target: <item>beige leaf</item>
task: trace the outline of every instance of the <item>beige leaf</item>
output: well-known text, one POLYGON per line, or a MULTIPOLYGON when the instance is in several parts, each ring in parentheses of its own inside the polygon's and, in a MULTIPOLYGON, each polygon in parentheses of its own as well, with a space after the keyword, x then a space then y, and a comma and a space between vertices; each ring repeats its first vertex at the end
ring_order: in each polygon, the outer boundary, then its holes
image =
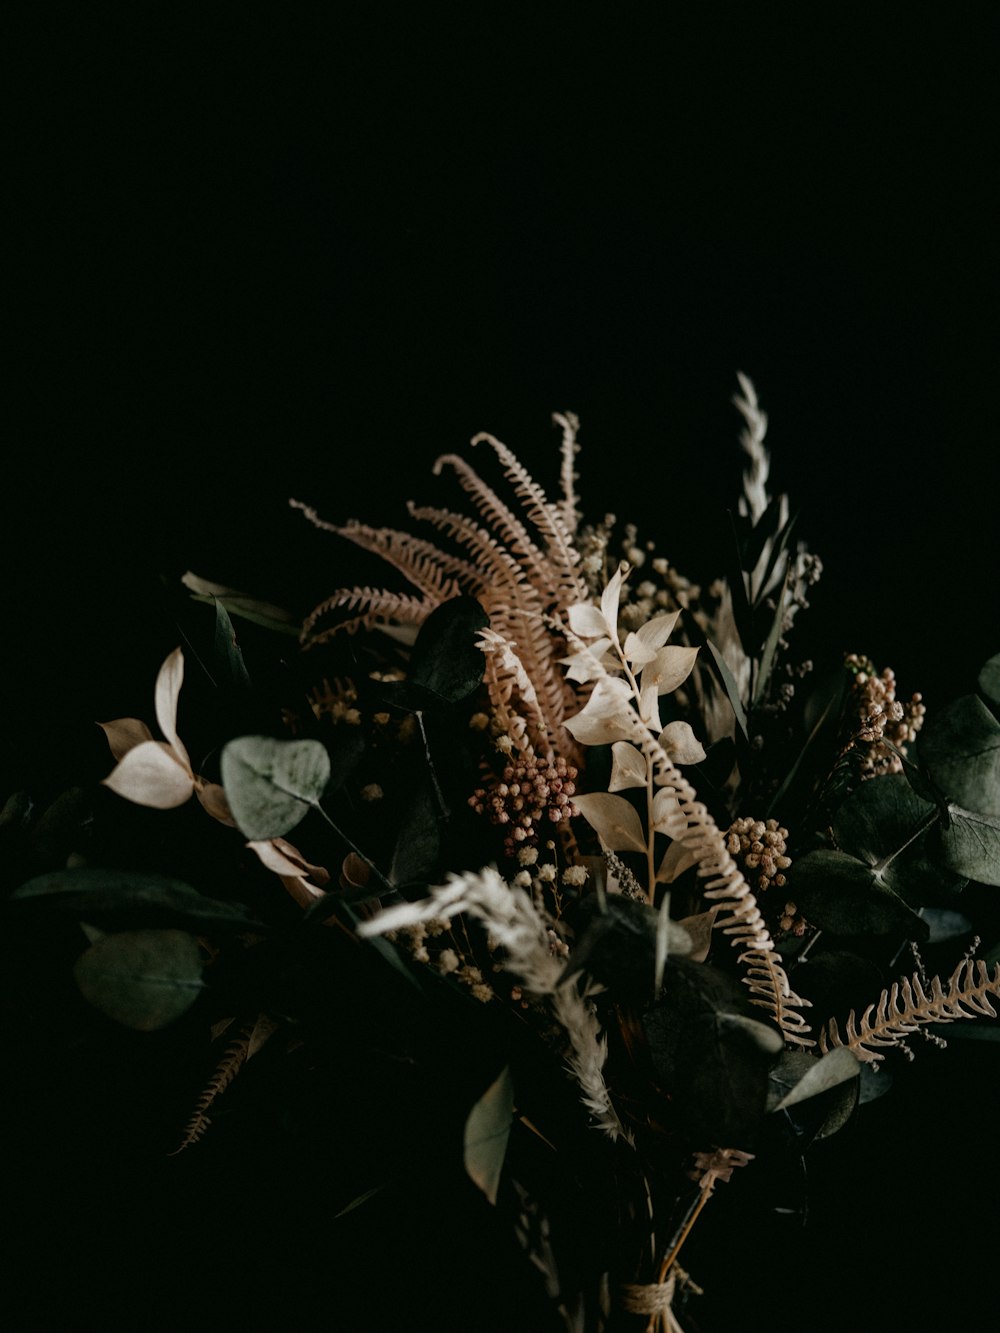
POLYGON ((612 577, 604 590, 601 600, 601 611, 606 627, 606 631, 616 644, 618 640, 617 626, 622 583, 629 569, 627 562, 622 562, 612 577))
POLYGON ((362 889, 367 887, 370 880, 371 872, 370 866, 356 853, 352 851, 345 856, 338 881, 342 889, 349 889, 353 888, 362 889))
POLYGON ((224 788, 219 784, 205 782, 198 777, 195 786, 196 796, 203 807, 213 818, 226 825, 235 829, 236 825, 225 796, 224 788))
POLYGON ((672 883, 686 870, 696 863, 696 855, 687 849, 681 841, 674 841, 668 848, 661 862, 656 875, 656 882, 672 883))
POLYGON ((625 741, 617 741, 612 746, 612 771, 608 791, 614 792, 628 788, 645 786, 647 781, 647 764, 642 752, 632 743, 625 741))
POLYGON ((708 954, 712 941, 714 924, 720 908, 715 906, 704 912, 683 918, 676 923, 687 931, 692 943, 691 951, 688 955, 691 962, 704 962, 708 954))
POLYGON ((105 733, 114 758, 119 761, 127 752, 143 741, 153 740, 153 736, 146 724, 135 718, 120 718, 107 723, 97 724, 105 733))
POLYGON ((613 851, 626 850, 646 853, 646 842, 639 816, 634 808, 625 798, 607 793, 593 793, 573 797, 574 803, 579 811, 594 829, 605 849, 613 851))
POLYGON ((325 886, 331 878, 330 873, 326 868, 309 862, 300 851, 284 838, 279 837, 272 840, 273 844, 277 850, 296 864, 303 870, 309 879, 319 886, 325 886))
POLYGON ((690 674, 698 653, 698 648, 675 645, 668 645, 658 651, 653 662, 643 668, 641 686, 645 689, 649 682, 656 681, 658 694, 662 695, 676 690, 690 674))
POLYGON ((159 671, 155 688, 155 708, 157 721, 164 735, 177 754, 178 761, 191 772, 190 760, 185 748, 177 735, 176 720, 178 698, 183 679, 183 655, 179 646, 166 658, 159 671))
POLYGON ((599 680, 583 710, 564 724, 573 736, 583 744, 598 745, 626 739, 635 732, 636 718, 630 702, 629 686, 619 678, 607 677, 599 680))
POLYGON ((607 651, 611 648, 611 640, 605 637, 589 645, 586 649, 560 660, 560 664, 567 668, 566 674, 569 679, 582 683, 603 676, 607 670, 615 668, 616 664, 607 651))
POLYGON ((677 611, 654 617, 637 631, 628 634, 622 650, 634 669, 639 669, 653 660, 657 652, 666 643, 681 612, 677 611))
POLYGON ((652 811, 654 830, 675 839, 683 837, 687 831, 687 822, 676 797, 664 788, 655 794, 652 811))
POLYGON ((189 799, 194 789, 194 779, 180 765, 169 748, 154 740, 141 742, 127 752, 109 776, 104 780, 104 784, 121 796, 138 804, 161 809, 175 808, 189 799))
POLYGON ((646 680, 644 673, 640 673, 640 683, 639 716, 648 729, 654 734, 659 733, 662 727, 658 700, 659 696, 658 683, 655 677, 646 680))
POLYGON ((278 1028, 278 1023, 265 1014, 259 1013, 248 1041, 246 1060, 249 1061, 258 1052, 268 1039, 278 1028))
POLYGON ((568 608, 568 615, 570 627, 574 634, 583 639, 603 636, 607 635, 607 628, 601 610, 589 603, 579 603, 568 608))
POLYGON ((659 735, 659 743, 671 759, 680 764, 701 763, 706 757, 706 752, 695 736, 690 725, 684 721, 675 721, 668 724, 659 735))

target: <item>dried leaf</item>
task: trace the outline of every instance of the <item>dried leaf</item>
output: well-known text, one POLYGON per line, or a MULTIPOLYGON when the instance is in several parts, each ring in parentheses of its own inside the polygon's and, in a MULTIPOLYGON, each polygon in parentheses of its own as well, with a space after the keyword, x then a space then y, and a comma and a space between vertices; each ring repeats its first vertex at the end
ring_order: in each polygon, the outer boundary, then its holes
POLYGON ((612 771, 608 790, 613 792, 629 788, 644 787, 647 782, 647 762, 641 751, 632 743, 625 741, 617 741, 612 746, 612 771))
POLYGON ((589 603, 579 603, 568 608, 568 616, 570 628, 575 635, 582 639, 606 637, 608 633, 608 628, 601 610, 589 603))
POLYGON ((618 641, 617 627, 622 583, 629 568, 627 564, 622 563, 609 581, 601 597, 601 612, 603 616, 607 632, 616 644, 618 641))
POLYGON ((184 672, 183 653, 178 647, 166 658, 159 671, 155 687, 155 709, 158 725, 181 763, 191 772, 190 760, 186 750, 178 736, 176 726, 177 705, 184 672))
POLYGON ((593 793, 574 797, 574 803, 579 811, 597 833, 604 847, 610 851, 628 850, 646 853, 646 841, 639 816, 634 808, 625 798, 607 793, 593 793))
POLYGON ((700 764, 706 757, 706 753, 702 745, 695 736, 690 724, 685 721, 675 721, 668 724, 661 732, 659 738, 660 745, 675 763, 684 764, 700 764))
POLYGON ((697 862, 696 854, 685 847, 681 841, 674 841, 668 848, 660 863, 656 876, 656 883, 672 883, 683 873, 697 862))
POLYGON ((133 718, 120 718, 107 723, 96 724, 104 731, 114 758, 120 761, 127 752, 144 741, 154 740, 152 734, 144 722, 133 718))
POLYGON ((160 809, 177 808, 189 799, 195 787, 194 778, 180 764, 166 745, 150 739, 130 748, 103 783, 119 795, 137 804, 160 809))
MULTIPOLYGON (((708 955, 713 939, 713 930, 720 908, 716 906, 704 912, 680 919, 676 924, 685 929, 691 941, 691 949, 688 957, 691 962, 704 962, 708 955)), ((681 846, 678 842, 673 846, 681 846)))
POLYGON ((195 793, 199 801, 208 814, 224 825, 235 828, 236 824, 226 799, 224 789, 220 784, 204 782, 196 779, 195 793))
POLYGON ((629 688, 625 682, 617 678, 601 678, 595 687, 583 710, 565 722, 566 729, 582 744, 595 746, 627 739, 633 735, 637 719, 631 705, 629 688))
POLYGON ((672 839, 682 838, 687 832, 687 821, 675 796, 667 789, 659 789, 654 797, 652 811, 654 832, 665 834, 672 839))
POLYGON ((687 678, 694 666, 699 648, 674 645, 668 645, 658 651, 653 661, 643 668, 641 686, 644 690, 651 683, 655 682, 658 694, 663 695, 675 691, 687 678))
POLYGON ((655 616, 638 630, 627 635, 623 650, 634 669, 640 668, 654 659, 657 651, 665 645, 676 624, 680 611, 655 616))

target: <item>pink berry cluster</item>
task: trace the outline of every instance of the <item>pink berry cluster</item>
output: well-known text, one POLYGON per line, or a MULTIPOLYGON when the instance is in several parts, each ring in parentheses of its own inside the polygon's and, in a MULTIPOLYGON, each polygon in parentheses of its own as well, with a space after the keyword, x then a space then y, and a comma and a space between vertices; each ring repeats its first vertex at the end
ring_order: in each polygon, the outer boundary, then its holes
POLYGON ((478 814, 487 815, 492 823, 505 828, 504 846, 508 856, 515 856, 520 847, 537 845, 541 835, 540 824, 561 822, 579 813, 571 800, 576 790, 577 769, 567 764, 562 757, 551 760, 528 758, 507 765, 499 778, 488 788, 478 788, 469 799, 469 804, 478 814))

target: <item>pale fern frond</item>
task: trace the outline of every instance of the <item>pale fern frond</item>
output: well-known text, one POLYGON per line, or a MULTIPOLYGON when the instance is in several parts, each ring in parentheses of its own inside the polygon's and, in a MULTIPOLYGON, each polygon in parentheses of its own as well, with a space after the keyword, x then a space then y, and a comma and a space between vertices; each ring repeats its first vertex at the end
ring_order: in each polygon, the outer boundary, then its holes
POLYGON ((562 429, 560 482, 562 495, 559 507, 564 528, 574 537, 577 533, 581 516, 575 486, 579 476, 575 469, 575 459, 580 449, 577 438, 580 423, 578 417, 572 412, 553 413, 553 422, 562 429))
POLYGON ((559 507, 549 502, 540 486, 534 481, 509 448, 487 432, 481 432, 472 438, 472 446, 485 441, 490 445, 503 465, 505 473, 525 506, 526 512, 546 541, 549 558, 554 564, 559 576, 560 600, 565 606, 584 599, 588 593, 578 569, 580 558, 573 543, 573 533, 566 525, 559 507))
POLYGON ((365 587, 338 590, 313 610, 303 623, 300 640, 306 648, 316 647, 337 635, 356 633, 359 629, 372 629, 395 625, 419 626, 440 602, 439 598, 421 598, 410 595, 365 587), (358 609, 359 614, 317 633, 314 628, 324 617, 338 610, 347 611, 358 609))
POLYGON ((838 1046, 846 1046, 860 1059, 873 1064, 884 1059, 883 1049, 895 1047, 905 1049, 905 1037, 918 1032, 922 1025, 945 1023, 976 1017, 997 1017, 997 1012, 989 997, 1000 997, 1000 962, 991 971, 983 960, 964 958, 955 969, 945 986, 938 975, 926 982, 917 974, 902 978, 883 991, 877 1002, 867 1007, 858 1022, 854 1009, 849 1013, 843 1038, 835 1019, 830 1020, 820 1036, 820 1049, 824 1052, 838 1046))

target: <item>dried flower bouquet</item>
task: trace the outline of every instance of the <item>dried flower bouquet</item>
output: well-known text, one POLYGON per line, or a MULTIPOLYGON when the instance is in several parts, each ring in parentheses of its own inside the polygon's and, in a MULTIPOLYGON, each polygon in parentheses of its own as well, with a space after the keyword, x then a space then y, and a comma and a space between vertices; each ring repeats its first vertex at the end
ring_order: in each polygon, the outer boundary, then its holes
MULTIPOLYGON (((891 1063, 969 1019, 993 1024, 1000 990, 1000 941, 981 938, 976 906, 1000 880, 1000 655, 983 665, 974 688, 937 710, 897 695, 895 675, 857 654, 816 666, 795 656, 795 623, 822 568, 800 539, 786 497, 769 494, 766 420, 749 379, 739 376, 745 476, 716 582, 701 589, 613 516, 585 523, 576 490, 577 420, 556 415, 562 435, 559 500, 551 501, 508 448, 487 434, 472 440, 502 474, 493 484, 458 455, 438 459, 467 497, 458 509, 409 505, 414 531, 329 522, 295 499, 309 521, 387 562, 394 586, 341 586, 303 619, 191 574, 179 613, 187 641, 163 662, 151 702, 160 736, 135 717, 102 722, 115 763, 104 786, 125 802, 189 816, 195 796, 212 866, 212 877, 129 865, 94 838, 95 801, 70 791, 37 821, 13 796, 5 814, 28 828, 35 861, 8 908, 23 918, 68 917, 82 928, 72 972, 81 995, 113 1022, 149 1032, 183 1020, 211 1035, 213 1067, 172 1148, 194 1151, 224 1111, 234 1079, 262 1051, 329 1062, 348 1021, 327 988, 344 957, 363 958, 373 1008, 396 1002, 428 1029, 459 1011, 504 1053, 464 1096, 461 1167, 516 1235, 563 1329, 679 1329, 701 1290, 678 1257, 701 1212, 722 1182, 803 1157, 889 1087, 891 1063), (206 705, 195 742, 182 740, 178 707, 192 652, 206 705), (258 680, 255 660, 296 634, 304 651, 258 680), (593 1224, 585 1255, 566 1213, 576 1208, 593 1224), (558 1163, 585 1152, 592 1179, 558 1163)), ((387 1182, 381 1176, 349 1185, 339 1214, 362 1208, 387 1182)), ((399 1037, 398 1059, 420 1062, 420 1039, 399 1037)))

